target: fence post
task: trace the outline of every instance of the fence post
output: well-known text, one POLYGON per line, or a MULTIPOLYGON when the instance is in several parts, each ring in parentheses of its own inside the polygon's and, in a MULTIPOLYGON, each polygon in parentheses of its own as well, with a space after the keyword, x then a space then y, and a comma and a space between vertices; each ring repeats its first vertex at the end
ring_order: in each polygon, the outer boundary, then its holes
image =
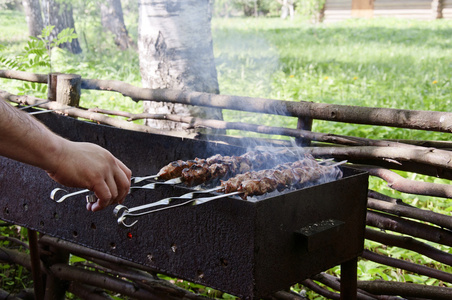
MULTIPOLYGON (((299 129, 311 131, 312 129, 312 125, 313 121, 312 118, 306 117, 300 117, 298 118, 297 129, 299 129)), ((311 141, 307 139, 305 139, 301 137, 297 137, 296 139, 295 137, 295 141, 298 146, 304 146, 306 147, 311 145, 311 141)))
POLYGON ((56 96, 57 90, 56 92, 57 82, 57 75, 61 74, 59 73, 49 73, 48 76, 48 100, 52 101, 56 101, 56 96))
POLYGON ((81 90, 81 76, 73 74, 58 74, 57 77, 56 96, 56 100, 59 104, 71 106, 78 107, 79 105, 81 90))

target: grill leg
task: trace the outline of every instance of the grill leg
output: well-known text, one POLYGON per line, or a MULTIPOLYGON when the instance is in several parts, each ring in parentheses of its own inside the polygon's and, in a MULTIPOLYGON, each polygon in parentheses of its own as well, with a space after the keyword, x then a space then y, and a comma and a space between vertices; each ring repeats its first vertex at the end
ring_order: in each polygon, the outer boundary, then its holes
POLYGON ((341 300, 357 300, 357 257, 341 264, 341 276, 340 297, 341 300))

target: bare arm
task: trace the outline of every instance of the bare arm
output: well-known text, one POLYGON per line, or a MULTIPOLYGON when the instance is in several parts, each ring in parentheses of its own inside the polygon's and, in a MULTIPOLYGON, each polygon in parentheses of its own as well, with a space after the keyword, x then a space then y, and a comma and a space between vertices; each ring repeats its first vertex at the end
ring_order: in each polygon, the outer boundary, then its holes
POLYGON ((51 178, 64 185, 72 187, 86 188, 94 191, 99 200, 95 204, 87 206, 88 210, 97 211, 106 207, 111 204, 122 203, 130 188, 131 171, 120 161, 109 152, 101 147, 90 143, 71 142, 55 134, 34 118, 13 107, 4 101, 0 99, 0 155, 36 166, 46 171, 51 178))

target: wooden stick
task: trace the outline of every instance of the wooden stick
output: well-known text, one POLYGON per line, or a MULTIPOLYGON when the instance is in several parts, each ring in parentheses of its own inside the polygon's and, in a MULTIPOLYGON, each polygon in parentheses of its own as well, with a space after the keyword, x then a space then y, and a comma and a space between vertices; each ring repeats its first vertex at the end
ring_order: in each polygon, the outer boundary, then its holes
MULTIPOLYGON (((53 110, 61 114, 83 118, 89 120, 95 121, 99 123, 114 126, 119 128, 144 132, 158 134, 162 134, 183 137, 194 138, 196 134, 188 134, 176 131, 164 131, 155 129, 148 126, 131 123, 126 121, 108 117, 104 115, 78 108, 62 105, 56 102, 48 102, 40 105, 40 107, 53 110)), ((5 91, 0 90, 0 99, 7 101, 29 105, 33 105, 36 103, 42 102, 44 100, 35 97, 27 96, 19 96, 11 94, 5 91)))
POLYGON ((354 169, 355 168, 361 169, 367 171, 370 175, 378 177, 382 179, 388 183, 388 187, 401 192, 412 194, 422 195, 446 198, 452 198, 452 185, 448 184, 441 184, 429 182, 411 180, 403 177, 396 173, 387 169, 378 167, 358 165, 354 165, 354 169))
POLYGON ((371 211, 367 211, 366 225, 376 227, 385 230, 390 230, 396 232, 413 236, 430 241, 448 246, 452 246, 452 235, 451 231, 439 228, 434 227, 429 225, 418 222, 413 221, 387 214, 371 211))
POLYGON ((403 282, 392 282, 380 280, 376 280, 374 281, 358 281, 358 287, 371 293, 381 295, 398 295, 404 297, 414 297, 417 299, 421 298, 430 299, 439 299, 449 300, 452 294, 452 289, 444 287, 432 286, 418 284, 403 282))
POLYGON ((367 159, 376 159, 384 161, 390 160, 402 164, 405 162, 414 162, 433 166, 450 170, 452 170, 452 152, 431 148, 415 147, 417 148, 392 147, 360 146, 354 147, 306 147, 299 151, 312 154, 316 157, 334 157, 343 160, 358 159, 362 160, 367 159))
POLYGON ((417 264, 407 261, 393 258, 381 255, 375 253, 365 249, 363 252, 362 257, 363 258, 382 264, 396 268, 398 268, 421 275, 427 276, 429 277, 438 279, 445 282, 452 283, 452 274, 417 264))
POLYGON ((401 143, 402 142, 394 142, 387 140, 376 140, 356 137, 319 133, 306 130, 268 126, 238 122, 229 122, 218 120, 210 120, 193 117, 186 117, 177 115, 165 114, 153 114, 145 113, 135 114, 127 112, 116 111, 97 108, 90 108, 89 111, 105 114, 127 117, 129 121, 151 118, 150 119, 168 120, 176 122, 182 122, 190 125, 190 128, 210 128, 228 130, 238 130, 247 131, 265 134, 280 135, 288 136, 321 142, 355 146, 383 146, 406 147, 414 147, 413 145, 401 143))
POLYGON ((387 212, 400 217, 405 217, 427 222, 437 225, 444 228, 452 229, 452 217, 442 214, 427 210, 423 210, 415 207, 409 207, 409 206, 391 203, 369 197, 367 207, 373 209, 385 212, 387 212))
POLYGON ((409 236, 403 236, 390 234, 368 228, 366 228, 365 235, 366 239, 375 241, 389 246, 393 246, 413 251, 428 257, 442 263, 452 266, 452 254, 447 253, 425 243, 419 241, 409 236))

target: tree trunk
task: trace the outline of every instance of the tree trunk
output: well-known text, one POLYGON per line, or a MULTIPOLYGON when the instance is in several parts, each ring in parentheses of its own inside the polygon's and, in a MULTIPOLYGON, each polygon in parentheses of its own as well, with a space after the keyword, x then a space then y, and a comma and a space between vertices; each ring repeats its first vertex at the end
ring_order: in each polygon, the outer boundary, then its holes
MULTIPOLYGON (((50 0, 42 0, 43 5, 44 17, 44 21, 45 25, 54 25, 55 27, 50 36, 50 40, 56 38, 59 33, 63 30, 67 28, 74 28, 75 33, 75 28, 74 23, 72 6, 70 2, 66 2, 60 3, 62 1, 50 0)), ((64 43, 59 46, 62 48, 64 48, 75 54, 78 54, 82 52, 78 39, 74 39, 69 43, 64 43)))
POLYGON ((134 45, 132 41, 128 35, 128 32, 125 25, 123 16, 123 12, 120 0, 107 0, 100 3, 101 16, 101 20, 102 26, 112 32, 115 36, 115 43, 122 51, 134 45))
MULTIPOLYGON (((210 23, 211 19, 210 0, 169 1, 165 2, 139 0, 139 35, 138 42, 140 65, 143 86, 152 89, 162 88, 213 93, 219 93, 216 69, 214 61, 210 23)), ((212 119, 222 119, 221 110, 215 109, 157 102, 150 102, 144 104, 146 112, 158 114, 175 114, 183 116, 195 116, 212 119)), ((184 128, 173 122, 157 120, 147 120, 146 124, 153 127, 168 130, 179 130, 184 128)))
POLYGON ((23 0, 23 5, 26 16, 26 18, 28 26, 28 31, 30 36, 36 37, 42 33, 43 25, 43 21, 41 11, 41 6, 39 0, 23 0))

